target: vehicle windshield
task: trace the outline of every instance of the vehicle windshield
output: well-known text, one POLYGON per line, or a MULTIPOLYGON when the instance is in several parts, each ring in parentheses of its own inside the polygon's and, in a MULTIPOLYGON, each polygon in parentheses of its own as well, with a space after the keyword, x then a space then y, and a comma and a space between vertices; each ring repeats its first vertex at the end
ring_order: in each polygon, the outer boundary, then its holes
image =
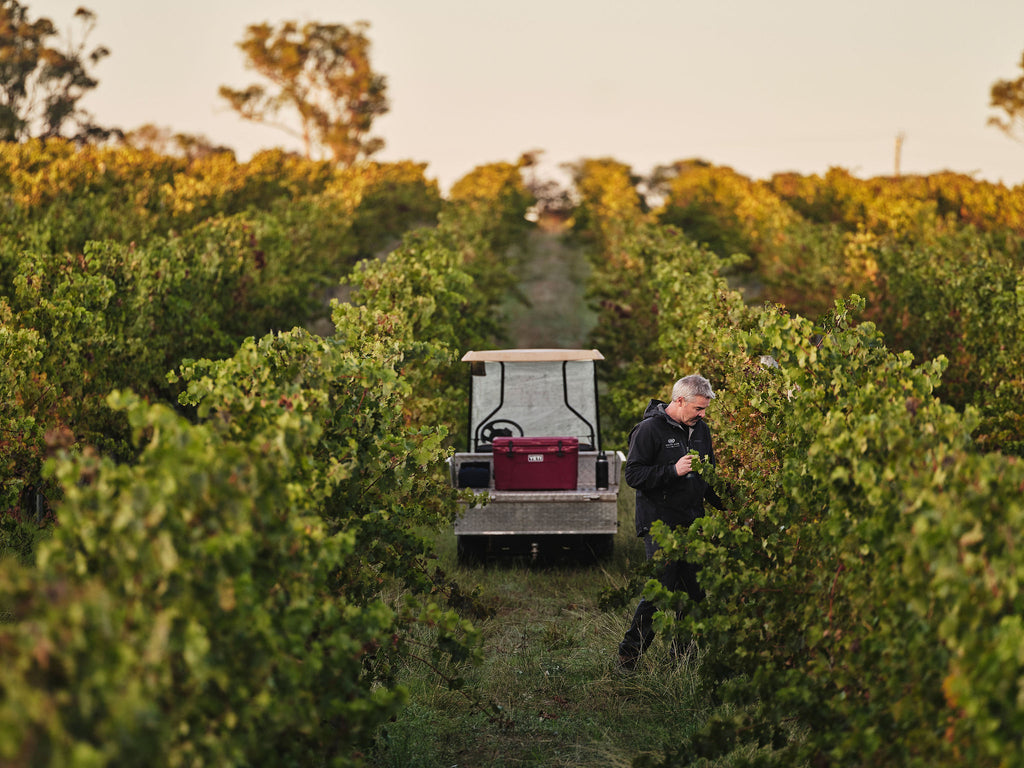
POLYGON ((486 450, 495 436, 528 437, 557 436, 577 437, 582 451, 598 449, 598 426, 594 362, 590 360, 574 361, 486 362, 476 365, 472 379, 470 426, 470 450, 486 450))

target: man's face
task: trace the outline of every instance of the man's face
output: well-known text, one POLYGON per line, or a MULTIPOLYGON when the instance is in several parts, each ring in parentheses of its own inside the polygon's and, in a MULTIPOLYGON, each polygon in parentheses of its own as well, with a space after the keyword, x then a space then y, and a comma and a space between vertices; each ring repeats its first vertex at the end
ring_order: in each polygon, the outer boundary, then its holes
POLYGON ((695 396, 689 399, 679 398, 680 409, 679 410, 679 422, 691 427, 703 418, 710 402, 710 398, 699 396, 695 396))

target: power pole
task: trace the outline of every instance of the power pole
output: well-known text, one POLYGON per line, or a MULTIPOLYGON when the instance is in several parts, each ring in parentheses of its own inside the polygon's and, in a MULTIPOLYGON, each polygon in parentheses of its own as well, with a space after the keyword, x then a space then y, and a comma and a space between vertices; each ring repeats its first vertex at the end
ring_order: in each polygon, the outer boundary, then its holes
POLYGON ((895 142, 895 176, 898 178, 901 174, 900 166, 901 162, 901 156, 902 146, 905 138, 905 134, 902 131, 897 134, 895 142))

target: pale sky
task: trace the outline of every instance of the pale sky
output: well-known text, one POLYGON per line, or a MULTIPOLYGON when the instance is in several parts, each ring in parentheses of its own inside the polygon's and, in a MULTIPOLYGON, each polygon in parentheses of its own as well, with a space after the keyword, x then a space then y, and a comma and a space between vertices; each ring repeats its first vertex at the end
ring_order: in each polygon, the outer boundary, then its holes
POLYGON ((234 147, 241 160, 264 147, 300 148, 299 142, 281 131, 244 122, 217 95, 220 84, 240 88, 259 81, 236 47, 248 24, 289 20, 350 24, 367 20, 373 68, 387 77, 391 111, 375 123, 374 133, 387 142, 377 159, 423 161, 444 189, 479 164, 515 160, 524 152, 541 148, 547 172, 584 157, 612 157, 641 174, 679 159, 701 158, 758 179, 786 170, 818 175, 837 165, 863 178, 894 173, 896 136, 903 133, 901 172, 922 174, 950 170, 1009 185, 1024 184, 1024 147, 987 124, 990 86, 998 79, 1016 79, 1024 46, 1024 0, 647 0, 150 0, 21 0, 33 18, 44 15, 66 30, 79 4, 96 11, 99 22, 89 42, 108 46, 112 54, 95 69, 101 85, 83 102, 101 124, 131 129, 149 122, 234 147))

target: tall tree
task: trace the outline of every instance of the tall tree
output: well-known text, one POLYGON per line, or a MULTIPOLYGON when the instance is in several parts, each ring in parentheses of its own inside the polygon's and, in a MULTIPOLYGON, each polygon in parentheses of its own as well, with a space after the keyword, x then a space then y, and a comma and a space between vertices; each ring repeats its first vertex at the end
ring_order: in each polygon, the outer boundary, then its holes
POLYGON ((113 131, 96 125, 91 115, 79 105, 80 100, 99 84, 89 71, 110 53, 103 45, 86 51, 86 41, 95 26, 96 16, 92 11, 79 6, 74 15, 82 28, 79 40, 60 38, 51 19, 30 20, 27 7, 16 0, 0 0, 0 141, 19 141, 31 138, 50 138, 62 136, 79 141, 108 137, 113 131))
MULTIPOLYGON (((992 85, 990 106, 1002 110, 1003 116, 990 116, 988 123, 999 128, 1012 138, 1019 140, 1024 140, 1024 75, 1014 80, 1000 80, 992 85)), ((1024 71, 1024 54, 1019 65, 1024 71)))
POLYGON ((275 28, 266 23, 248 26, 245 38, 238 45, 245 55, 247 67, 256 71, 272 84, 271 89, 257 83, 241 91, 222 85, 219 92, 244 119, 276 126, 302 139, 307 158, 326 149, 335 162, 346 166, 383 148, 383 140, 368 136, 374 119, 388 111, 385 77, 371 70, 369 56, 370 41, 365 34, 368 24, 360 21, 350 28, 340 24, 308 23, 300 27, 296 22, 288 21, 275 28), (293 110, 298 114, 298 127, 280 115, 293 110))

